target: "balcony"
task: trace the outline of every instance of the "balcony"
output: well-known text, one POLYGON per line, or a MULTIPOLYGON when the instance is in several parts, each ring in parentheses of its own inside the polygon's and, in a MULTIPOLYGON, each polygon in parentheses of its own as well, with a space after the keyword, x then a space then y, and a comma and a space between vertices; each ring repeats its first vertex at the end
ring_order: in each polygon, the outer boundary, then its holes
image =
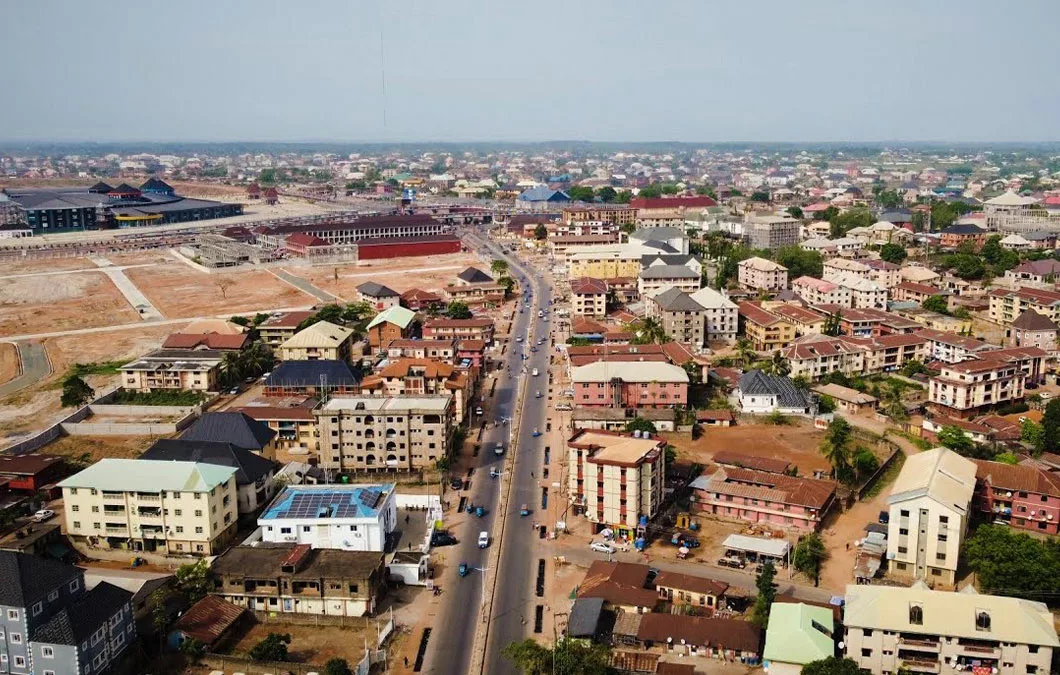
POLYGON ((901 658, 901 667, 911 672, 926 673, 940 673, 940 665, 937 660, 925 659, 921 659, 901 658))
POLYGON ((125 494, 121 492, 103 492, 102 496, 104 500, 117 500, 124 501, 125 494))
POLYGON ((935 640, 916 638, 911 638, 901 637, 898 642, 899 648, 914 651, 925 651, 938 653, 940 647, 939 642, 935 640))
POLYGON ((104 529, 107 534, 115 534, 128 535, 129 529, 126 525, 115 525, 107 524, 104 529))
POLYGON ((1000 647, 989 643, 968 643, 960 642, 958 645, 958 653, 965 654, 978 658, 984 658, 999 659, 1001 654, 1000 647))
POLYGON ((161 497, 159 494, 151 493, 139 493, 139 492, 134 495, 138 501, 160 503, 161 501, 161 497))

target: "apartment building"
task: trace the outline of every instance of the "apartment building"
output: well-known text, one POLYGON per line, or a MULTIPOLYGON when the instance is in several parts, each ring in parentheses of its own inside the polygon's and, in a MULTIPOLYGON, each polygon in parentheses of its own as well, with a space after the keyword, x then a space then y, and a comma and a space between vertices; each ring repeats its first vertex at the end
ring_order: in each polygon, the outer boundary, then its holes
POLYGON ((457 369, 454 365, 431 359, 401 358, 387 363, 375 373, 367 376, 361 381, 361 394, 368 396, 398 397, 453 396, 453 412, 455 421, 458 425, 465 419, 471 398, 473 382, 467 372, 457 369))
POLYGON ((863 262, 842 258, 836 258, 824 261, 822 272, 822 278, 826 281, 836 282, 841 278, 848 276, 866 279, 870 279, 873 275, 873 269, 863 262))
MULTIPOLYGON (((621 243, 622 237, 621 232, 616 229, 607 233, 594 233, 560 236, 550 236, 548 240, 548 248, 551 255, 559 262, 566 263, 569 254, 592 247, 601 245, 621 243)), ((577 228, 588 230, 587 223, 582 227, 577 228)), ((610 228, 609 224, 601 223, 600 225, 610 228)))
POLYGON ((1015 465, 983 460, 973 460, 977 468, 977 482, 974 501, 979 512, 994 523, 1003 523, 1015 528, 1053 536, 1060 532, 1060 475, 1034 466, 1015 465))
POLYGON ((136 642, 137 633, 130 592, 106 582, 100 582, 89 590, 86 586, 85 573, 81 568, 51 559, 9 551, 0 551, 0 644, 0 672, 16 675, 77 675, 107 672, 119 663, 129 646, 136 642))
POLYGON ((1028 310, 1033 310, 1055 322, 1060 321, 1060 292, 1056 291, 1026 287, 1022 287, 1016 290, 994 289, 988 292, 990 321, 1007 326, 1014 322, 1021 314, 1028 310))
POLYGON ((301 406, 261 406, 255 405, 242 408, 236 410, 266 425, 277 433, 273 440, 273 457, 278 463, 285 464, 292 461, 306 462, 317 457, 319 439, 315 416, 311 407, 301 406))
POLYGON ((106 458, 58 483, 63 493, 65 519, 68 536, 74 541, 104 549, 155 552, 174 555, 214 555, 221 551, 236 531, 238 494, 234 467, 196 462, 106 458))
POLYGON ((929 379, 929 404, 938 414, 956 418, 970 418, 993 407, 1024 398, 1027 378, 1019 363, 995 358, 989 354, 983 357, 962 362, 943 365, 939 375, 929 379))
POLYGON ((568 440, 569 484, 572 506, 576 514, 584 515, 594 526, 594 531, 610 528, 621 538, 633 539, 642 516, 651 519, 657 514, 662 503, 666 481, 665 452, 666 442, 660 439, 639 437, 627 434, 594 430, 579 430, 568 440))
POLYGON ((891 289, 902 281, 900 266, 883 260, 861 260, 862 264, 868 266, 871 270, 869 277, 881 286, 887 289, 891 289))
POLYGON ((149 392, 159 390, 182 390, 208 392, 219 391, 224 352, 216 350, 186 350, 160 349, 151 352, 121 367, 121 384, 124 389, 142 392, 149 392))
POLYGON ((835 372, 850 376, 895 371, 911 360, 924 361, 927 354, 927 340, 917 335, 896 334, 870 338, 833 337, 811 334, 800 338, 782 352, 791 366, 790 377, 803 376, 813 380, 835 372))
POLYGON ((632 408, 669 408, 687 405, 688 374, 682 367, 661 362, 621 361, 600 361, 572 368, 571 381, 574 392, 574 405, 581 407, 632 408))
POLYGON ((641 270, 641 261, 644 256, 668 252, 653 245, 637 242, 601 245, 582 249, 567 255, 569 278, 588 277, 599 279, 609 279, 619 277, 637 278, 641 270))
POLYGON ((970 584, 958 592, 932 590, 921 581, 909 588, 874 585, 847 585, 843 619, 845 655, 873 675, 904 672, 934 673, 940 675, 959 675, 963 673, 997 673, 1001 675, 1045 674, 1051 672, 1053 652, 1060 645, 1049 608, 1043 603, 1009 597, 979 594, 970 584))
POLYGON ((1023 234, 1057 229, 1058 221, 1054 214, 1038 205, 1038 201, 1032 197, 1019 195, 1010 190, 998 196, 984 202, 985 223, 988 230, 1004 233, 1018 233, 1023 234))
POLYGON ((847 307, 852 306, 851 289, 842 285, 808 276, 803 276, 791 281, 791 290, 810 305, 831 304, 847 307))
POLYGON ((1027 310, 1018 317, 1009 327, 1006 333, 1006 339, 1009 346, 1026 347, 1036 347, 1050 353, 1056 353, 1058 345, 1058 335, 1060 329, 1055 322, 1033 310, 1027 310))
POLYGON ((638 226, 647 227, 682 226, 686 217, 710 207, 717 206, 717 202, 713 198, 706 196, 672 196, 668 197, 651 198, 639 197, 630 200, 630 207, 637 210, 636 222, 638 226))
POLYGON ((835 305, 813 305, 813 309, 826 314, 839 316, 841 334, 853 337, 877 337, 882 335, 911 333, 923 328, 919 323, 884 310, 872 308, 845 308, 835 305))
POLYGON ((701 475, 690 484, 692 510, 697 513, 724 519, 757 523, 804 532, 816 531, 835 500, 835 482, 796 477, 732 466, 717 467, 713 473, 701 475))
POLYGON ((813 334, 823 334, 827 315, 805 308, 800 305, 783 303, 771 305, 768 311, 779 318, 793 325, 796 336, 803 336, 813 334))
POLYGON ((273 544, 267 545, 233 547, 216 559, 211 567, 215 586, 211 593, 241 608, 273 614, 303 614, 334 617, 360 617, 374 613, 386 587, 386 570, 383 553, 372 551, 321 549, 315 550, 308 544, 273 544))
POLYGON ((789 216, 752 216, 744 221, 744 233, 752 248, 774 250, 787 246, 797 245, 799 241, 800 221, 789 216))
POLYGON ((638 279, 638 293, 643 300, 649 298, 660 292, 669 288, 675 288, 691 294, 700 288, 701 276, 696 272, 685 265, 656 265, 649 267, 643 268, 638 279))
POLYGON ((977 225, 970 223, 958 222, 941 231, 939 240, 942 247, 952 249, 956 249, 964 245, 970 245, 976 251, 982 248, 986 238, 987 231, 977 225))
POLYGON ((763 309, 760 305, 749 302, 740 302, 738 306, 738 313, 744 333, 756 351, 771 351, 783 348, 795 339, 795 329, 794 325, 763 309))
POLYGON ((788 269, 772 261, 758 257, 753 257, 742 261, 738 265, 738 283, 743 288, 756 291, 778 291, 786 289, 788 284, 788 269))
POLYGON ((602 318, 606 316, 607 310, 606 306, 608 286, 606 281, 587 277, 571 279, 571 311, 573 315, 595 318, 602 318))
POLYGON ((427 319, 423 325, 423 339, 434 339, 481 340, 488 344, 492 344, 494 335, 494 321, 489 318, 472 318, 470 319, 427 319))
POLYGON ((947 295, 941 289, 930 285, 907 281, 898 284, 892 288, 893 299, 897 302, 913 302, 921 304, 927 299, 936 295, 947 295))
POLYGON ((711 342, 722 341, 731 343, 735 341, 738 330, 738 306, 723 293, 708 287, 703 287, 691 294, 691 299, 704 308, 705 316, 705 342, 711 342))
POLYGON ((972 497, 976 482, 976 464, 948 449, 940 447, 908 457, 887 498, 889 517, 887 543, 891 574, 900 578, 925 580, 932 584, 955 584, 959 552, 967 529, 972 497))
POLYGON ((849 291, 852 307, 856 309, 872 309, 887 310, 888 291, 871 279, 850 274, 841 274, 833 277, 835 283, 849 291))
POLYGON ((399 306, 402 298, 398 292, 382 284, 372 281, 360 284, 357 288, 357 297, 359 301, 368 303, 377 311, 382 311, 389 308, 399 306))
POLYGON ((408 358, 429 358, 454 363, 457 352, 457 341, 452 339, 425 339, 421 340, 409 339, 394 340, 386 347, 386 354, 389 359, 408 358))
POLYGON ((481 305, 494 305, 504 302, 506 298, 506 287, 496 282, 491 281, 476 283, 447 285, 441 290, 447 302, 462 302, 470 306, 481 305))
POLYGON ((691 255, 685 254, 672 254, 656 252, 642 256, 641 261, 641 269, 652 267, 668 265, 678 265, 685 266, 694 271, 697 275, 702 276, 703 270, 702 264, 698 259, 691 255))
POLYGON ((401 306, 392 306, 378 313, 366 326, 366 330, 369 346, 374 350, 386 350, 393 341, 408 339, 415 335, 416 314, 411 310, 401 306))
POLYGON ((385 551, 388 537, 398 525, 395 484, 331 484, 287 486, 261 515, 258 520, 262 541, 270 544, 307 545, 314 549, 338 549, 352 551, 385 551))
POLYGON ((929 360, 936 360, 946 363, 956 363, 977 357, 985 353, 998 350, 998 346, 981 340, 948 332, 929 329, 921 329, 915 334, 927 340, 928 351, 927 356, 929 360))
POLYGON ((397 398, 385 397, 333 397, 315 411, 320 437, 320 467, 334 471, 408 471, 433 466, 438 460, 449 456, 451 432, 456 427, 453 396, 442 396, 397 398))
MULTIPOLYGON (((562 220, 561 227, 574 227, 582 223, 599 223, 610 224, 614 226, 629 225, 636 224, 638 210, 632 206, 609 204, 595 205, 565 208, 562 212, 562 220)), ((574 235, 578 232, 569 232, 574 235)))
POLYGON ((705 343, 705 332, 706 310, 681 289, 671 287, 649 298, 646 302, 648 309, 648 315, 659 320, 666 335, 675 341, 694 345, 698 347, 705 343))
POLYGON ((1004 278, 1011 281, 1016 285, 1022 285, 1021 282, 1028 282, 1032 284, 1048 284, 1055 283, 1060 276, 1060 260, 1048 259, 1029 261, 1005 272, 1004 278))
POLYGON ((689 238, 683 226, 673 226, 671 227, 640 227, 628 235, 628 241, 654 245, 663 244, 679 255, 689 255, 689 238))
POLYGON ((280 345, 279 358, 284 361, 305 360, 333 360, 350 361, 354 330, 325 321, 319 321, 298 332, 280 345))
POLYGON ((839 256, 850 258, 855 258, 859 256, 864 247, 864 242, 859 239, 847 237, 832 239, 821 237, 815 237, 805 240, 800 244, 800 248, 821 254, 824 259, 839 256))
POLYGON ((703 577, 668 571, 662 571, 657 574, 654 585, 660 599, 675 606, 682 605, 703 608, 721 608, 721 602, 729 588, 727 583, 703 577))
POLYGON ((911 281, 917 283, 934 283, 940 279, 941 275, 928 268, 918 264, 911 264, 902 267, 899 272, 902 281, 911 281))

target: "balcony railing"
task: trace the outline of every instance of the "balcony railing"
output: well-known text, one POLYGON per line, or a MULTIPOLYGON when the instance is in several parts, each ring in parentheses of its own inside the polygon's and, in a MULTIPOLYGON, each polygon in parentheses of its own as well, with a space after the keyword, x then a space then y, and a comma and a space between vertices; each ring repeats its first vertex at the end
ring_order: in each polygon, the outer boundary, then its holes
POLYGON ((902 637, 898 643, 900 648, 919 651, 930 651, 937 652, 940 647, 939 642, 925 639, 906 638, 902 637))
POLYGON ((906 658, 901 661, 902 667, 912 672, 935 673, 940 673, 940 666, 938 661, 926 659, 912 659, 906 658))

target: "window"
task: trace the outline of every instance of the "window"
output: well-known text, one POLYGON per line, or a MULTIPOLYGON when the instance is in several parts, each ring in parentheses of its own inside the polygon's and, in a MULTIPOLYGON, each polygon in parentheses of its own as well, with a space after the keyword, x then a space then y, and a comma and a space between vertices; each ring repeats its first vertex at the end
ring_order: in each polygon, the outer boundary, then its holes
POLYGON ((53 590, 48 594, 47 599, 50 603, 58 599, 59 595, 59 594, 58 590, 53 590))
POLYGON ((25 657, 19 656, 14 656, 13 659, 14 667, 24 668, 26 664, 25 657))
POLYGON ((923 610, 921 606, 917 605, 910 605, 909 612, 909 622, 913 625, 923 625, 923 610))
POLYGON ((53 670, 44 670, 43 673, 43 675, 55 675, 55 671, 53 670))
POLYGON ((175 516, 179 517, 182 516, 182 509, 175 509, 175 516))
POLYGON ((9 609, 7 612, 7 619, 10 621, 19 621, 19 611, 16 609, 9 609))
POLYGON ((942 524, 948 524, 948 516, 943 515, 939 517, 939 523, 942 524))
POLYGON ((79 512, 79 505, 76 505, 76 504, 71 507, 72 512, 79 512))
POLYGON ((907 547, 903 546, 899 546, 898 549, 898 553, 903 554, 907 553, 908 549, 907 547))
POLYGON ((202 534, 203 532, 203 527, 201 526, 197 526, 195 529, 195 533, 198 534, 202 534))
POLYGON ((863 648, 861 651, 861 656, 864 658, 870 658, 872 655, 872 650, 870 649, 863 648))
POLYGON ((176 526, 176 532, 179 533, 183 533, 185 527, 177 525, 179 526, 176 526))
POLYGON ((899 535, 902 536, 907 536, 908 534, 908 529, 906 528, 899 528, 899 535))
POLYGON ((49 646, 42 646, 41 653, 42 657, 47 658, 54 658, 54 649, 49 646))
POLYGON ((201 510, 195 510, 195 517, 202 517, 203 515, 203 511, 201 510))
POLYGON ((976 630, 989 631, 991 627, 991 620, 989 614, 983 611, 979 611, 976 615, 976 630))
POLYGON ((942 570, 937 568, 932 568, 932 575, 935 576, 941 576, 942 574, 942 570))
POLYGON ((39 601, 31 607, 32 616, 37 617, 43 610, 43 603, 39 601))
POLYGON ((74 529, 80 529, 81 525, 80 526, 80 521, 73 521, 73 523, 72 524, 74 529))
POLYGON ((909 512, 910 511, 904 509, 900 510, 900 517, 909 517, 909 512))
POLYGON ((13 632, 9 634, 9 641, 13 644, 22 644, 22 634, 13 632))
POLYGON ((80 583, 79 579, 73 579, 69 584, 69 592, 73 593, 80 589, 80 583))

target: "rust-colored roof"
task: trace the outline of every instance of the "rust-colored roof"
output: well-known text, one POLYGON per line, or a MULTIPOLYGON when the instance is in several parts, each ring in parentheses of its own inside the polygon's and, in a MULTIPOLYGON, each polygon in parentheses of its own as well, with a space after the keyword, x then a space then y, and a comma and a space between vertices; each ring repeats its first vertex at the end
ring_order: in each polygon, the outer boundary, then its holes
POLYGON ((894 290, 902 290, 925 295, 937 295, 942 293, 942 290, 933 286, 914 282, 907 281, 898 284, 894 286, 894 290))
POLYGON ((676 588, 682 590, 717 596, 723 595, 730 586, 726 583, 703 577, 674 572, 662 571, 657 576, 655 580, 656 587, 676 588))
POLYGON ((645 587, 649 571, 648 565, 597 560, 591 565, 578 589, 577 597, 595 597, 602 598, 610 604, 652 608, 658 600, 657 593, 645 587))
POLYGON ((761 630, 748 620, 709 617, 687 616, 664 613, 649 613, 642 616, 637 636, 641 642, 650 640, 657 644, 665 644, 668 638, 679 644, 683 641, 690 645, 708 646, 758 653, 761 642, 761 630))
POLYGON ((713 199, 707 196, 677 196, 675 197, 643 198, 635 198, 630 201, 630 207, 640 209, 665 209, 688 208, 703 208, 717 206, 717 202, 713 199))
POLYGON ((482 351, 485 349, 486 345, 485 341, 477 339, 465 339, 460 341, 457 346, 457 349, 461 351, 482 351))
POLYGON ((749 302, 740 302, 738 305, 738 312, 748 320, 759 325, 768 326, 780 322, 781 319, 755 303, 749 302))
POLYGON ((607 294, 607 283, 602 280, 589 277, 582 277, 571 280, 571 293, 575 295, 607 294))
POLYGON ((193 349, 201 346, 209 349, 228 350, 238 350, 243 348, 249 340, 249 334, 244 333, 236 334, 223 334, 213 332, 195 334, 175 333, 168 336, 163 343, 162 349, 193 349))
POLYGON ((409 377, 414 369, 418 371, 414 375, 432 379, 447 379, 453 376, 456 367, 448 363, 429 358, 421 358, 406 357, 395 359, 377 373, 384 378, 402 378, 409 377))
POLYGON ((732 411, 725 409, 718 409, 716 410, 701 410, 696 412, 696 417, 697 421, 734 421, 735 417, 732 411))
POLYGON ((829 503, 835 493, 835 483, 828 481, 790 476, 736 467, 725 467, 711 475, 705 490, 709 492, 804 506, 820 510, 829 503))
POLYGON ((494 321, 488 318, 473 318, 471 319, 429 319, 424 322, 424 328, 469 328, 474 327, 480 328, 493 327, 494 321))
POLYGON ((1060 497, 1060 476, 1047 471, 1030 467, 983 460, 972 460, 976 463, 977 471, 977 478, 986 482, 992 487, 1015 491, 1024 491, 1056 497, 1060 497))
POLYGON ((770 473, 783 474, 796 466, 787 460, 753 455, 733 450, 720 450, 713 455, 713 461, 718 464, 751 469, 770 473))
POLYGON ((213 595, 208 595, 190 608, 174 625, 174 629, 189 637, 193 638, 208 646, 213 644, 230 628, 235 624, 246 610, 213 595))

